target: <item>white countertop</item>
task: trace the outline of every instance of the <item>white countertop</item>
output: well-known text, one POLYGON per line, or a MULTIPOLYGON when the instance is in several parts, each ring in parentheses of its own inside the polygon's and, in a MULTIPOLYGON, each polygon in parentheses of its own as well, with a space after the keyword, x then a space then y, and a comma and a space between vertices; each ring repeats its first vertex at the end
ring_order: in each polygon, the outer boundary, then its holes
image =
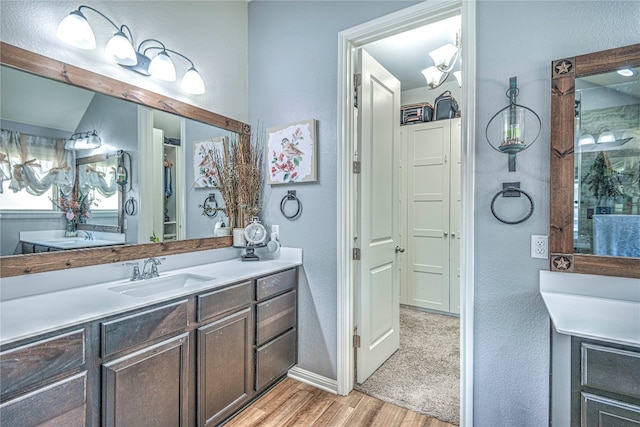
POLYGON ((621 278, 613 277, 540 271, 540 291, 555 328, 559 333, 633 346, 640 346, 640 279, 621 278))
POLYGON ((108 290, 115 286, 141 282, 134 282, 124 279, 8 300, 0 302, 0 345, 7 344, 18 340, 97 319, 188 295, 207 289, 212 289, 246 279, 301 265, 302 261, 301 251, 290 249, 291 253, 279 259, 246 262, 236 259, 166 271, 159 267, 161 277, 184 273, 213 277, 214 279, 206 282, 149 296, 136 297, 108 290))
POLYGON ((125 234, 121 233, 113 233, 92 231, 88 232, 95 238, 91 240, 85 239, 85 232, 81 230, 77 232, 80 237, 64 237, 64 230, 45 230, 41 231, 36 231, 20 232, 20 241, 40 246, 50 247, 58 249, 72 249, 89 248, 103 246, 120 245, 125 243, 125 234))

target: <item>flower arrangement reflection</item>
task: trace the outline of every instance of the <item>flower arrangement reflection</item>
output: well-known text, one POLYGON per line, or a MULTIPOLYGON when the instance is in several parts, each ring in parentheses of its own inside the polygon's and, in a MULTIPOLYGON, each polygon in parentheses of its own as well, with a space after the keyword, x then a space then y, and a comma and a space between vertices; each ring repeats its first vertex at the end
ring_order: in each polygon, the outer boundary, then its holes
POLYGON ((57 198, 57 200, 50 199, 55 206, 61 211, 64 212, 67 222, 65 234, 65 237, 75 237, 78 223, 85 223, 92 217, 91 208, 93 206, 97 206, 97 200, 92 199, 89 194, 80 194, 80 197, 77 198, 61 196, 57 198))

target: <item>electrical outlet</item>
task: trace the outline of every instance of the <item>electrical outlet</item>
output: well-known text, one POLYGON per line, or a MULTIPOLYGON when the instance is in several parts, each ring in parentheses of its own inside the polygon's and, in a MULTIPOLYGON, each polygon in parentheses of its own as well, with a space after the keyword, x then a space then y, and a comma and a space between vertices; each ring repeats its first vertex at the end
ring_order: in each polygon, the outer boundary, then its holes
POLYGON ((531 258, 535 258, 548 259, 548 236, 544 235, 531 235, 531 258))

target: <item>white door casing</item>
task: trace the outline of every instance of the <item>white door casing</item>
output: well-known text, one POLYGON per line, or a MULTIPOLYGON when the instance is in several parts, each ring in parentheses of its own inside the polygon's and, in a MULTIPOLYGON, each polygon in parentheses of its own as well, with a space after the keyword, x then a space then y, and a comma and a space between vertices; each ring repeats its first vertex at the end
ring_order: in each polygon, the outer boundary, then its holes
POLYGON ((450 284, 449 288, 450 296, 450 307, 449 311, 456 314, 460 314, 460 291, 461 269, 461 211, 462 207, 461 176, 461 118, 451 120, 451 141, 457 141, 451 145, 450 180, 450 206, 449 225, 450 233, 449 264, 450 284))
POLYGON ((474 293, 473 284, 474 262, 474 174, 476 111, 476 1, 453 0, 423 2, 343 31, 338 34, 338 108, 337 115, 338 131, 337 180, 338 184, 337 215, 337 274, 338 278, 337 311, 337 368, 336 391, 339 395, 346 395, 353 389, 354 369, 353 327, 355 323, 354 303, 355 297, 354 271, 358 266, 352 260, 354 216, 358 214, 354 201, 355 177, 352 171, 355 125, 353 115, 353 75, 355 68, 352 52, 353 48, 461 13, 462 17, 462 40, 464 45, 461 54, 463 64, 461 109, 463 113, 462 123, 461 172, 462 205, 461 224, 461 288, 460 292, 461 314, 461 412, 460 425, 473 426, 473 402, 474 390, 473 371, 474 293))
POLYGON ((399 131, 400 94, 400 82, 363 50, 358 51, 361 85, 358 91, 358 130, 361 165, 360 184, 360 233, 361 255, 358 291, 357 326, 360 337, 360 347, 357 351, 357 382, 362 383, 399 348, 399 273, 396 262, 397 256, 395 248, 399 243, 398 178, 400 136, 399 131))

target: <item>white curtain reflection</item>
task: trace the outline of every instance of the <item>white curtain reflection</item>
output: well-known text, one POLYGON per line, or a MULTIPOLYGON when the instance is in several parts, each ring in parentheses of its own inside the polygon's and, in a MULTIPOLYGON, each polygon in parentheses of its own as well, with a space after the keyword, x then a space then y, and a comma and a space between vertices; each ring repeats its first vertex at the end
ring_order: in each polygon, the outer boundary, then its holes
POLYGON ((75 178, 75 151, 64 149, 64 140, 60 140, 24 134, 8 130, 0 130, 0 194, 3 190, 5 181, 10 181, 8 188, 15 192, 23 190, 32 195, 39 196, 48 191, 52 185, 57 185, 61 193, 66 196, 72 194, 75 178))

